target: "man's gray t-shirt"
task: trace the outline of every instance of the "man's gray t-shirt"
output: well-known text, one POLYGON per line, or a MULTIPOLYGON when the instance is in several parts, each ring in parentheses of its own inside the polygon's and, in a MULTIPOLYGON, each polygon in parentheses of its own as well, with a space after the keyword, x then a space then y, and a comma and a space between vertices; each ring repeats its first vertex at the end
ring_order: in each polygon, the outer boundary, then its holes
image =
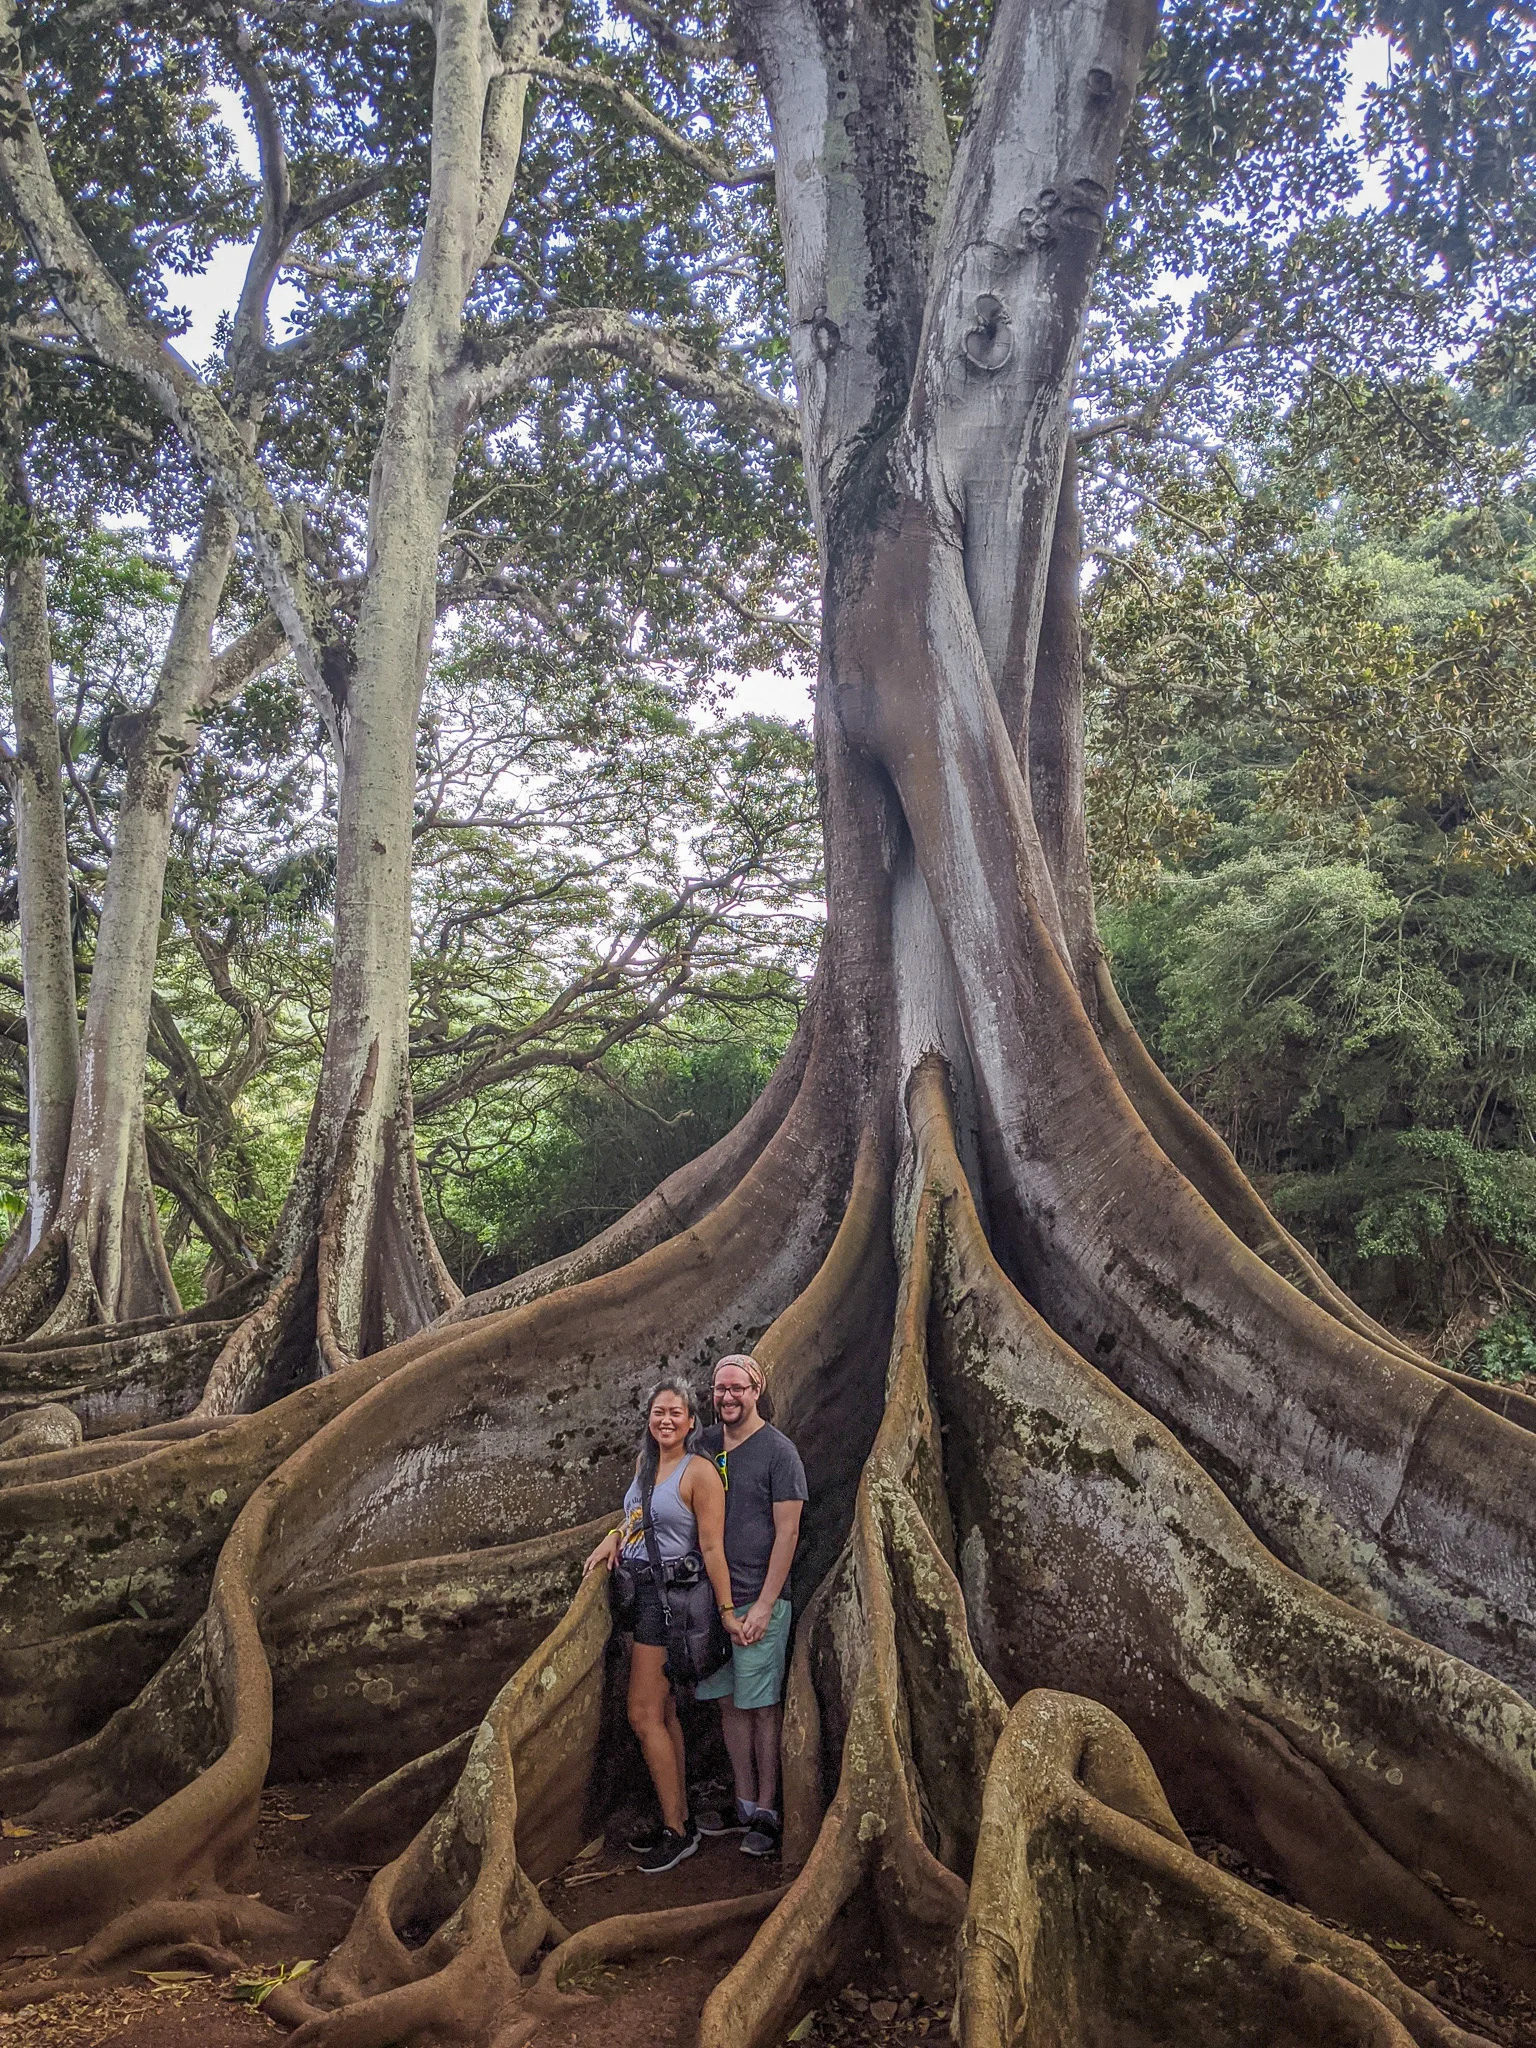
POLYGON ((716 1425, 701 1432, 696 1448, 712 1458, 726 1483, 725 1550, 734 1602, 738 1608, 751 1605, 762 1591, 775 1539, 774 1502, 792 1500, 807 1501, 808 1492, 802 1460, 791 1441, 772 1425, 767 1423, 726 1454, 723 1426, 716 1425))

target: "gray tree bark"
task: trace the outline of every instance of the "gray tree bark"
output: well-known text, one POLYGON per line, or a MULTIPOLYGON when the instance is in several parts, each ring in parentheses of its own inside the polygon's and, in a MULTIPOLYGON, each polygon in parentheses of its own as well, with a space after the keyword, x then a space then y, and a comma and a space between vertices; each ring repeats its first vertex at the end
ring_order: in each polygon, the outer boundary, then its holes
POLYGON ((3 632, 16 740, 14 758, 5 764, 16 824, 19 921, 27 1037, 29 1144, 28 1208, 0 1260, 0 1282, 6 1281, 40 1242, 56 1216, 63 1186, 78 1073, 78 1018, 60 742, 54 697, 46 572, 43 558, 24 528, 31 521, 26 482, 19 460, 12 463, 8 496, 18 531, 5 565, 3 632))
POLYGON ((52 1327, 174 1314, 180 1306, 165 1254, 145 1151, 144 1097, 151 1001, 176 795, 216 678, 213 633, 237 534, 235 521, 225 507, 209 508, 185 580, 155 688, 146 709, 118 721, 115 737, 125 752, 127 771, 103 900, 81 1047, 80 1070, 59 1219, 70 1250, 70 1281, 52 1327))
POLYGON ((335 949, 325 1051, 310 1144, 277 1235, 279 1262, 290 1267, 320 1237, 322 1338, 339 1356, 372 1349, 423 1327, 460 1299, 424 1221, 415 1174, 407 1054, 412 935, 410 890, 416 727, 435 626, 437 554, 461 447, 480 393, 460 371, 465 301, 501 230, 520 156, 530 62, 555 24, 546 0, 526 0, 499 43, 483 0, 445 0, 437 7, 430 204, 416 269, 392 353, 385 422, 372 474, 366 583, 339 715, 341 783, 338 823, 335 949))

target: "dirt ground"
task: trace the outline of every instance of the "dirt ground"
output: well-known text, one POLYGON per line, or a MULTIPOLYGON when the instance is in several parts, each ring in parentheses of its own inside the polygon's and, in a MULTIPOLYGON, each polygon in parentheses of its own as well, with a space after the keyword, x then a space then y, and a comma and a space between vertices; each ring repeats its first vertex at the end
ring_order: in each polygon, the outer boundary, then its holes
MULTIPOLYGON (((245 1951, 249 1966, 228 1980, 161 1971, 0 2013, 0 2048, 245 2048, 283 2038, 259 2007, 261 1992, 282 1973, 321 1961, 346 1930, 372 1871, 329 1861, 319 1846, 323 1828, 362 1788, 356 1784, 272 1786, 266 1795, 247 1891, 296 1920, 295 1939, 245 1951)), ((666 2048, 689 2048, 701 2007, 726 1964, 713 1954, 646 1957, 627 1965, 598 1966, 569 1986, 584 1999, 544 2025, 534 2048, 666 2048)), ((622 1843, 627 1824, 617 1821, 545 1889, 554 1912, 572 1930, 612 1916, 771 1888, 781 1880, 778 1863, 745 1857, 735 1836, 704 1841, 698 1854, 659 1879, 643 1876, 622 1843)), ((950 2010, 873 1981, 825 1986, 785 2028, 793 2048, 901 2048, 950 2040, 950 2010)), ((1506 2048, 1536 2048, 1536 2007, 1499 1990, 1465 1959, 1387 1943, 1380 1947, 1394 1969, 1464 2028, 1506 2048)), ((69 1958, 32 1951, 0 1965, 0 2000, 26 1982, 69 1971, 69 1958)), ((0 1862, 28 1856, 66 1838, 5 1823, 0 1862)), ((1240 1865, 1216 1844, 1196 1844, 1208 1858, 1269 1890, 1279 1890, 1265 1874, 1240 1865)))

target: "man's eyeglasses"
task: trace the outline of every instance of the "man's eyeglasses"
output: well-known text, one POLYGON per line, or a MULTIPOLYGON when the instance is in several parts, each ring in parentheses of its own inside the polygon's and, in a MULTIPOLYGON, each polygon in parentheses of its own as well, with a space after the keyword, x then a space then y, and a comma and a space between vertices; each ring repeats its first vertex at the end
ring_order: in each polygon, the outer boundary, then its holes
POLYGON ((714 1397, 718 1398, 724 1395, 744 1396, 751 1391, 750 1383, 743 1382, 739 1384, 721 1383, 714 1386, 712 1390, 714 1397))

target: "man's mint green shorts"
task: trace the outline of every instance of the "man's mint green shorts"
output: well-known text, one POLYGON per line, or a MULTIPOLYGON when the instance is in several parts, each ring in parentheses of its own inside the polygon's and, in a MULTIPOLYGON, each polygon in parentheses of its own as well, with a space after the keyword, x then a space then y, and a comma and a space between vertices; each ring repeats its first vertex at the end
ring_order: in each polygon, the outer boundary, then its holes
POLYGON ((781 1597, 775 1602, 768 1628, 760 1641, 750 1645, 733 1644, 731 1661, 695 1687, 696 1700, 731 1700, 738 1709, 749 1710, 772 1706, 782 1699, 791 1614, 790 1600, 781 1597))

